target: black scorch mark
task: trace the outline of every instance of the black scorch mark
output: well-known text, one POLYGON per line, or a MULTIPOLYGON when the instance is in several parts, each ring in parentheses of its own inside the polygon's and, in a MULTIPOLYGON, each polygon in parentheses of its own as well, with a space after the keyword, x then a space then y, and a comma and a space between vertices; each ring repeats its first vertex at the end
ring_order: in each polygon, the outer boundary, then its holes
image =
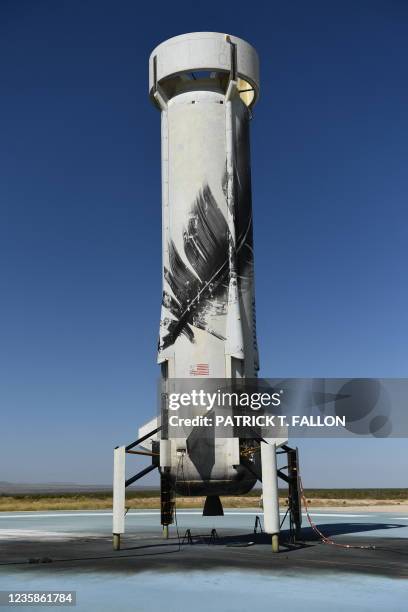
POLYGON ((163 304, 175 318, 167 320, 166 333, 159 348, 162 350, 173 344, 179 335, 184 334, 191 342, 195 341, 192 326, 205 330, 215 336, 224 339, 216 331, 209 328, 207 320, 209 312, 215 308, 215 302, 226 302, 229 272, 228 257, 228 245, 229 235, 227 223, 208 185, 205 185, 192 206, 188 223, 183 235, 184 252, 191 268, 185 264, 172 240, 169 244, 169 268, 164 268, 164 276, 173 293, 163 292, 163 304))
MULTIPOLYGON (((193 326, 204 330, 216 337, 226 339, 209 326, 210 314, 223 309, 223 305, 227 303, 230 274, 229 247, 234 251, 238 290, 241 295, 251 289, 253 281, 253 244, 252 221, 251 182, 249 150, 249 127, 247 109, 240 107, 235 126, 235 143, 233 176, 234 194, 233 200, 230 204, 234 218, 236 243, 232 244, 232 237, 229 232, 227 222, 208 185, 204 186, 193 204, 183 238, 184 253, 189 265, 184 261, 172 240, 169 244, 169 267, 164 269, 164 275, 172 293, 163 291, 163 304, 174 318, 162 321, 165 332, 162 336, 159 351, 172 345, 180 334, 185 335, 190 341, 194 342, 193 326)), ((227 184, 228 178, 226 170, 222 182, 222 189, 228 204, 227 184)))

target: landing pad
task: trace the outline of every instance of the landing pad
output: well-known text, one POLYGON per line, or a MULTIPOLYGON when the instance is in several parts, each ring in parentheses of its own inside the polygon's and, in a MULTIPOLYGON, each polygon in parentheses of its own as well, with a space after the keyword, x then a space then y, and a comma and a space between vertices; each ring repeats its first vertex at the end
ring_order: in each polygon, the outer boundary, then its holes
POLYGON ((163 539, 157 511, 132 511, 127 518, 127 533, 123 536, 121 551, 113 551, 110 530, 111 515, 106 512, 17 513, 0 515, 0 562, 3 572, 8 567, 19 572, 52 573, 85 571, 119 573, 209 571, 219 570, 257 571, 288 574, 309 574, 327 572, 359 573, 394 578, 408 578, 408 518, 390 514, 356 514, 321 512, 312 517, 318 528, 336 544, 323 544, 309 526, 305 526, 297 543, 290 542, 289 532, 283 524, 280 553, 272 553, 270 535, 253 531, 256 516, 262 517, 261 512, 236 510, 227 512, 225 517, 202 517, 198 511, 183 511, 178 514, 177 525, 170 527, 170 539, 163 539))

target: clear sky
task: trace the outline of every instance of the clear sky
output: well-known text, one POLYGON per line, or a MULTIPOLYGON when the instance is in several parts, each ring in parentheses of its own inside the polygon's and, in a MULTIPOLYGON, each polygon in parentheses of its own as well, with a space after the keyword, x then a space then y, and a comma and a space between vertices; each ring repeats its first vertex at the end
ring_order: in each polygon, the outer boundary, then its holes
MULTIPOLYGON (((156 352, 161 295, 160 117, 148 100, 148 55, 155 45, 168 37, 191 31, 220 31, 240 36, 256 46, 261 59, 261 95, 252 124, 253 191, 258 334, 262 377, 408 376, 407 168, 408 150, 408 4, 402 0, 254 2, 148 2, 101 0, 2 0, 0 7, 1 110, 0 115, 0 409, 1 413, 0 480, 25 482, 58 481, 110 483, 113 446, 134 440, 137 430, 156 410, 156 352)), ((299 441, 305 486, 406 486, 407 440, 330 441, 299 441)))

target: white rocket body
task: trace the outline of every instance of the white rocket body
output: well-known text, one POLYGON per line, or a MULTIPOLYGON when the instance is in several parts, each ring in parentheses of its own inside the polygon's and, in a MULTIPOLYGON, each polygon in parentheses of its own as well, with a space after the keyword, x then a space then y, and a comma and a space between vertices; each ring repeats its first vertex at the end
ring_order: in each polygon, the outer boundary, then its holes
MULTIPOLYGON (((158 361, 161 365, 164 384, 170 385, 173 379, 255 377, 259 366, 256 339, 253 259, 249 126, 251 110, 259 94, 259 70, 257 52, 243 40, 217 33, 194 33, 175 37, 159 45, 151 54, 149 65, 151 98, 161 111, 163 270, 163 296, 160 327, 158 361)), ((161 468, 172 476, 176 489, 185 493, 213 495, 247 492, 256 483, 256 477, 240 464, 240 443, 239 438, 199 440, 192 444, 193 436, 186 435, 185 439, 161 440, 161 468), (182 455, 183 481, 178 476, 182 455)))
MULTIPOLYGON (((262 432, 255 431, 252 439, 242 438, 234 427, 219 438, 212 427, 192 426, 178 429, 175 437, 169 427, 171 410, 169 395, 182 384, 196 390, 215 390, 216 386, 243 388, 233 379, 256 378, 259 365, 256 339, 249 128, 252 109, 259 95, 259 64, 256 52, 249 44, 238 38, 218 33, 199 32, 175 37, 164 42, 152 52, 149 62, 149 91, 152 101, 161 111, 163 293, 159 337, 158 362, 161 366, 161 414, 139 428, 138 439, 129 445, 116 447, 114 453, 113 509, 113 546, 118 551, 125 528, 125 489, 156 467, 160 470, 161 521, 165 538, 174 519, 174 493, 207 496, 203 511, 205 515, 221 515, 223 511, 219 496, 246 493, 261 479, 263 488, 265 532, 272 534, 272 550, 277 551, 280 525, 277 480, 276 447, 287 443, 287 438, 266 439, 262 432), (142 446, 151 451, 152 465, 126 480, 125 457, 136 446, 142 446)), ((294 522, 300 527, 299 505, 292 494, 292 508, 298 509, 294 522)), ((292 450, 291 471, 297 473, 297 452, 292 450)), ((191 407, 191 417, 197 416, 197 407, 191 407)), ((293 476, 288 488, 294 490, 293 476)), ((228 406, 230 414, 236 409, 228 406)))

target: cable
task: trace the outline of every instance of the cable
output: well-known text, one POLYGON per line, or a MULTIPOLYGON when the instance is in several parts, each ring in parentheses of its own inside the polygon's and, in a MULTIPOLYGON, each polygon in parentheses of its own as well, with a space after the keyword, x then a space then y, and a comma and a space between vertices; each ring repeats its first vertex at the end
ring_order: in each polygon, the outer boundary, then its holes
POLYGON ((183 452, 182 456, 182 460, 181 467, 183 482, 184 485, 187 489, 187 496, 190 497, 191 497, 190 481, 188 480, 186 480, 184 469, 184 458, 185 456, 183 452))
MULTIPOLYGON (((184 462, 185 454, 183 451, 181 455, 180 454, 181 466, 182 483, 184 486, 184 491, 188 490, 187 491, 187 494, 190 498, 191 494, 190 485, 190 481, 186 479, 184 469, 184 462)), ((185 536, 184 536, 182 541, 182 545, 184 544, 185 536)), ((180 461, 179 464, 180 466, 180 461)))
POLYGON ((350 549, 366 549, 375 550, 376 547, 372 545, 362 545, 342 544, 334 541, 330 538, 324 535, 313 522, 309 512, 304 490, 302 480, 299 474, 299 483, 302 500, 304 504, 306 515, 311 528, 319 537, 322 543, 331 545, 336 547, 350 549))
MULTIPOLYGON (((309 512, 304 490, 302 481, 299 474, 299 483, 302 500, 304 504, 306 515, 311 528, 319 537, 322 543, 332 545, 340 548, 353 549, 366 549, 375 550, 376 547, 373 545, 361 545, 343 544, 335 542, 331 538, 324 535, 313 522, 309 512)), ((241 451, 241 455, 245 458, 249 457, 256 452, 260 450, 260 447, 247 447, 241 451)), ((288 513, 289 507, 281 524, 282 525, 288 513)))

